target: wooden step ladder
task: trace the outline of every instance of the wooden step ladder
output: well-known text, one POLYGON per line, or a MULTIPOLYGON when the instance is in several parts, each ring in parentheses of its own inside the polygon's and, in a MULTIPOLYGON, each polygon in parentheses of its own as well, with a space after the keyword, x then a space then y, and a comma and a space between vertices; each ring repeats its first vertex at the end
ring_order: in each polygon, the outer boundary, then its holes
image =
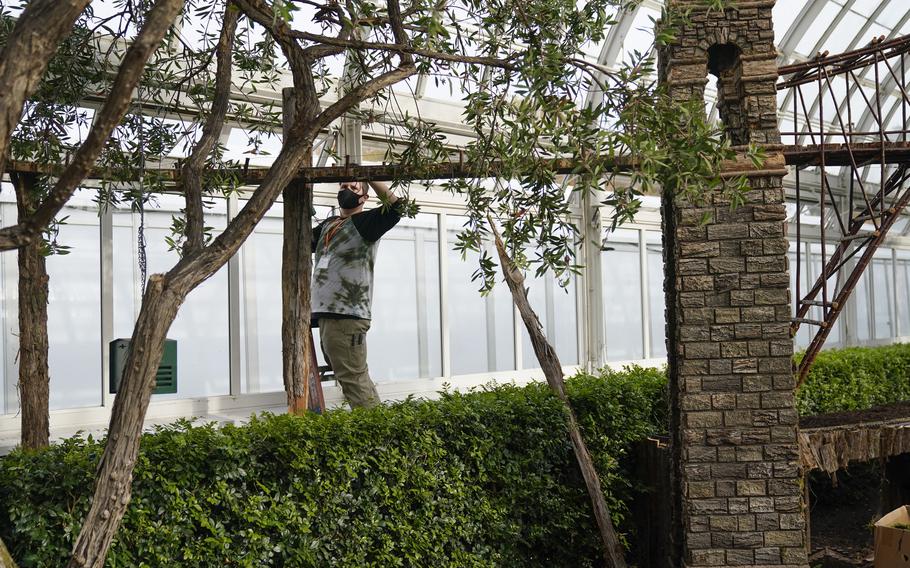
POLYGON ((308 410, 317 413, 322 413, 326 408, 322 386, 322 380, 330 380, 333 375, 330 366, 319 366, 316 355, 312 327, 309 332, 310 334, 310 344, 312 348, 310 351, 310 374, 304 386, 304 396, 308 410))

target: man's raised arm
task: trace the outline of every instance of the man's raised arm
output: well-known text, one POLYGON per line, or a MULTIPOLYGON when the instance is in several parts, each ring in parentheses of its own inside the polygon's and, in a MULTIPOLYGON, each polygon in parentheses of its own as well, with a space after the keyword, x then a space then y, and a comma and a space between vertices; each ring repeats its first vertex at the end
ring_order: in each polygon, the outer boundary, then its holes
POLYGON ((399 197, 391 191, 388 185, 383 182, 375 181, 368 181, 367 183, 372 187, 383 203, 387 203, 391 205, 395 204, 398 201, 399 197))

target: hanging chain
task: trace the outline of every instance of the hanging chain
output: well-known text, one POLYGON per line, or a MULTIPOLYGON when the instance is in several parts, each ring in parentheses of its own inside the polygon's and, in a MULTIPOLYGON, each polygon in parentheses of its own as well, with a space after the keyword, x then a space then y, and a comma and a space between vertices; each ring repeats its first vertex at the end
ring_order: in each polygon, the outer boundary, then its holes
POLYGON ((144 125, 141 114, 141 107, 140 109, 140 124, 139 139, 140 163, 139 192, 138 211, 139 209, 140 222, 137 233, 138 257, 138 265, 140 270, 142 297, 144 298, 146 289, 147 273, 147 244, 145 234, 145 190, 144 186, 145 166, 146 159, 145 152, 144 125))

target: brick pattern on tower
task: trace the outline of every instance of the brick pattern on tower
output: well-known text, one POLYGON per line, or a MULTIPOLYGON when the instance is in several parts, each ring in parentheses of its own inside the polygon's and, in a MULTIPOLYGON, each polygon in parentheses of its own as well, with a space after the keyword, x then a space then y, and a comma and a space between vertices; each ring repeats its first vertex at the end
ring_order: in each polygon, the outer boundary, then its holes
MULTIPOLYGON (((744 157, 730 168, 749 170, 750 189, 745 205, 732 210, 722 194, 712 195, 704 206, 695 207, 668 193, 663 201, 665 275, 671 395, 675 541, 681 567, 732 566, 807 568, 806 525, 797 458, 797 414, 794 407, 793 342, 789 332, 791 312, 782 179, 787 170, 781 155, 771 153, 762 169, 754 169, 744 157)), ((680 27, 676 43, 660 51, 660 76, 674 98, 703 98, 709 71, 718 77, 720 114, 733 145, 779 143, 776 90, 777 71, 772 20, 773 0, 735 2, 727 10, 707 10, 703 1, 668 0, 669 13, 691 10, 688 23, 680 27)))

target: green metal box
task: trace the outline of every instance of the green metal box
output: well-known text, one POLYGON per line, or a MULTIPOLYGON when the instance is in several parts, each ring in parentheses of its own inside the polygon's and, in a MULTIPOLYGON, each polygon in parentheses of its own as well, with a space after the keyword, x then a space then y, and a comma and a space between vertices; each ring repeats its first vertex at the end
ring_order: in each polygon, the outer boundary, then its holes
MULTIPOLYGON (((157 371, 154 394, 172 394, 177 392, 177 340, 165 339, 162 359, 157 371)), ((115 394, 118 390, 123 373, 130 347, 130 339, 115 339, 110 344, 109 358, 110 364, 110 393, 115 394)))

